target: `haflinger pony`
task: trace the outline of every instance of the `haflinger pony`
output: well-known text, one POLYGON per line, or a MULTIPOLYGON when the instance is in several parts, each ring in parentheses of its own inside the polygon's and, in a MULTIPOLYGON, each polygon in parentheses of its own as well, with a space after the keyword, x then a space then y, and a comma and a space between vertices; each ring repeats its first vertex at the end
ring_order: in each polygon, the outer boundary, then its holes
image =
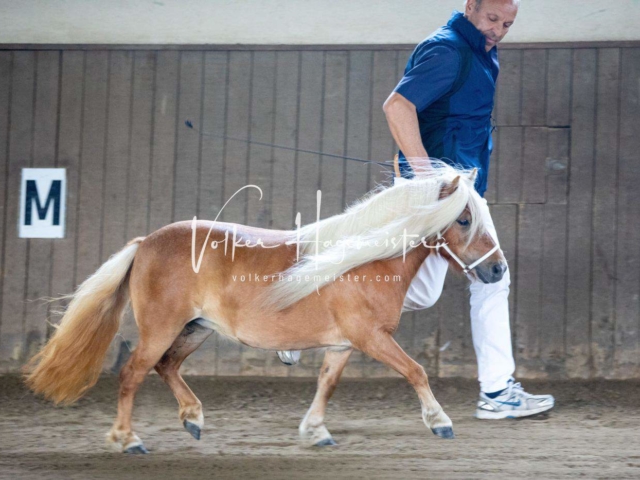
POLYGON ((399 372, 415 388, 421 402, 423 422, 439 437, 453 438, 452 423, 432 394, 425 370, 402 350, 392 336, 398 325, 405 295, 413 277, 427 256, 438 251, 475 280, 493 284, 500 279, 507 266, 503 254, 483 227, 482 200, 473 188, 476 172, 461 171, 441 163, 411 181, 389 187, 379 187, 343 213, 292 231, 279 231, 201 220, 172 223, 143 238, 133 239, 77 288, 54 335, 27 367, 26 382, 32 390, 58 403, 73 403, 97 382, 109 344, 116 334, 125 306, 130 298, 139 333, 139 345, 121 370, 117 418, 107 437, 126 453, 148 453, 139 437, 132 430, 131 421, 135 392, 153 367, 173 392, 179 404, 179 417, 187 431, 199 440, 204 421, 202 405, 180 375, 179 366, 213 331, 249 346, 275 351, 326 348, 315 397, 299 428, 302 444, 321 446, 336 444, 324 424, 325 409, 353 349, 359 350, 399 372), (250 275, 254 281, 239 281, 250 275))

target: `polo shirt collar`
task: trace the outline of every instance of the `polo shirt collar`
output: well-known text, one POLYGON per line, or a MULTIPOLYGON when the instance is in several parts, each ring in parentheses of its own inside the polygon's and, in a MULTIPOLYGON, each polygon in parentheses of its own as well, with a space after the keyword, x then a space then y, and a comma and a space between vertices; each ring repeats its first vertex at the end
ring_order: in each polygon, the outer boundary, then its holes
POLYGON ((483 53, 486 53, 486 38, 469 20, 465 18, 464 14, 458 11, 454 11, 447 25, 458 32, 470 45, 473 48, 483 53))

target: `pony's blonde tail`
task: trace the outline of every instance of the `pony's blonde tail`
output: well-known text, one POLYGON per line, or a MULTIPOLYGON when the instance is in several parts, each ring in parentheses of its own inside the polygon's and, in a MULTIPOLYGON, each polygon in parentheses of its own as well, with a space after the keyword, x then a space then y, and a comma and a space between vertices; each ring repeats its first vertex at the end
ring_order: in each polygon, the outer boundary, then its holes
POLYGON ((128 285, 129 271, 139 246, 144 238, 140 237, 133 240, 101 266, 96 272, 82 283, 74 294, 68 296, 71 300, 56 331, 41 351, 32 358, 26 366, 26 383, 36 393, 40 393, 57 403, 71 404, 75 401, 97 382, 108 347, 118 331, 121 317, 128 300, 128 285))

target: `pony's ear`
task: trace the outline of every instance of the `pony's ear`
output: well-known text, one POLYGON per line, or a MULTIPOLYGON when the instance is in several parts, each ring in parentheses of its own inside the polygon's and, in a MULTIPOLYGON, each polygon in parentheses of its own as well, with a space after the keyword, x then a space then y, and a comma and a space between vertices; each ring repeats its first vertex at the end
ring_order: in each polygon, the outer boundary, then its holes
POLYGON ((478 173, 478 169, 476 168, 474 168, 471 172, 469 176, 469 180, 472 184, 475 183, 478 173))
POLYGON ((440 195, 440 199, 446 198, 455 192, 459 185, 460 180, 460 176, 458 174, 452 181, 449 185, 445 185, 442 189, 440 195))

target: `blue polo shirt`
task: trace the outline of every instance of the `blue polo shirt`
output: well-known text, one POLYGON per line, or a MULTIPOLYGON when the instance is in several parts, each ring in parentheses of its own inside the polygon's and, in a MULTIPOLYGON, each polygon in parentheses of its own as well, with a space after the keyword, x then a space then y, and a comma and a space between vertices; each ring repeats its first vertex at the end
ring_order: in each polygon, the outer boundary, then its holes
MULTIPOLYGON (((491 130, 491 114, 493 110, 495 89, 499 68, 497 47, 485 52, 485 36, 459 12, 454 12, 449 22, 419 44, 410 56, 402 79, 394 90, 413 103, 416 107, 422 141, 430 157, 439 158, 450 164, 467 168, 478 168, 478 176, 475 187, 481 196, 486 191, 490 157, 492 149, 491 130)), ((415 175, 401 151, 399 165, 403 177, 410 178, 415 175)))

